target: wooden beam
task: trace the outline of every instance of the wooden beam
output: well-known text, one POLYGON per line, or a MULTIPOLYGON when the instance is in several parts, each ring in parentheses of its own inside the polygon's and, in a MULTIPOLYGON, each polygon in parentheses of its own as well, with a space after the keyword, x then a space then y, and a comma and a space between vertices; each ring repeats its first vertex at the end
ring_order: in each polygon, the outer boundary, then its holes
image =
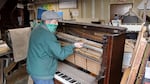
POLYGON ((138 43, 136 51, 134 55, 135 55, 133 61, 131 68, 131 70, 129 74, 128 81, 127 79, 127 84, 134 84, 138 71, 141 63, 141 61, 143 57, 144 52, 146 47, 147 42, 145 38, 143 38, 144 32, 146 31, 146 27, 144 26, 142 29, 141 33, 140 34, 141 39, 140 37, 139 42, 140 43, 138 43))
POLYGON ((146 49, 144 53, 144 57, 143 57, 139 71, 137 77, 135 84, 142 84, 142 80, 144 76, 146 63, 147 62, 150 55, 150 43, 148 43, 146 47, 146 49))
POLYGON ((139 43, 140 41, 142 37, 143 39, 143 33, 147 30, 143 30, 144 24, 145 24, 144 22, 141 26, 141 30, 138 34, 137 40, 135 45, 133 53, 132 52, 132 57, 130 63, 131 65, 133 63, 134 57, 137 51, 138 45, 139 47, 139 43))
POLYGON ((131 68, 126 68, 128 69, 125 69, 122 79, 120 83, 121 84, 127 84, 127 81, 131 68))
POLYGON ((145 50, 147 42, 145 38, 143 37, 144 35, 145 30, 146 32, 146 27, 144 26, 144 22, 141 26, 142 26, 141 30, 138 35, 137 41, 133 52, 132 54, 131 63, 130 61, 131 67, 127 68, 124 73, 121 81, 120 84, 134 84, 136 78, 137 72, 138 74, 139 67, 141 63, 142 57, 143 59, 143 54, 145 50))

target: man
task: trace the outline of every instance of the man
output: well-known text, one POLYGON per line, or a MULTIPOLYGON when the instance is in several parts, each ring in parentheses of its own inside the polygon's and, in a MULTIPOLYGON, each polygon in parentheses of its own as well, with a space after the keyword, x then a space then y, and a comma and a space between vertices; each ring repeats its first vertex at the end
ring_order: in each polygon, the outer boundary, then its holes
POLYGON ((76 47, 77 48, 81 48, 83 44, 84 43, 76 43, 72 44, 62 47, 61 46, 56 37, 55 34, 56 29, 58 25, 58 21, 60 18, 57 14, 56 12, 52 11, 44 11, 41 17, 42 23, 32 30, 29 43, 29 46, 27 60, 27 70, 32 79, 33 79, 34 83, 35 84, 54 84, 53 79, 55 73, 57 68, 58 60, 63 60, 67 57, 73 53, 73 49, 76 47))
POLYGON ((119 20, 120 18, 118 14, 115 14, 114 16, 114 20, 119 20))

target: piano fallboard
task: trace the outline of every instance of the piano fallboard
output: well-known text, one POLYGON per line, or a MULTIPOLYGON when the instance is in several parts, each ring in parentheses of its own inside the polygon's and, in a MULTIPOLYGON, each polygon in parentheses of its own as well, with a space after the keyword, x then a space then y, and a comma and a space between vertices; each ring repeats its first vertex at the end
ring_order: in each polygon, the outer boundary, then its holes
POLYGON ((56 73, 54 77, 56 78, 54 79, 56 79, 64 84, 97 84, 96 79, 97 78, 93 76, 80 70, 78 70, 78 69, 68 65, 62 62, 59 62, 58 68, 56 73))

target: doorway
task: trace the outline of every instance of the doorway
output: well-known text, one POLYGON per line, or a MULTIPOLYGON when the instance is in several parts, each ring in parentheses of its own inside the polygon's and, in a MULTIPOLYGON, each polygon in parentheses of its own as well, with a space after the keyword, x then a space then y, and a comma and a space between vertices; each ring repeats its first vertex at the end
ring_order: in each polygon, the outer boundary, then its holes
POLYGON ((119 14, 117 15, 121 16, 128 12, 131 7, 132 9, 133 4, 131 3, 125 3, 123 4, 111 4, 110 7, 110 20, 112 20, 114 18, 115 14, 119 14))

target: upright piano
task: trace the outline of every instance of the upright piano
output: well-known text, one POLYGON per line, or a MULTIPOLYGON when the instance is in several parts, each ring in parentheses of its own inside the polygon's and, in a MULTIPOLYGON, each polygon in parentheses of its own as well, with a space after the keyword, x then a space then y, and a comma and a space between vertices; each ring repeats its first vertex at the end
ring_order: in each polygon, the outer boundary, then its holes
POLYGON ((64 60, 59 62, 58 69, 55 75, 55 81, 59 84, 120 84, 120 82, 122 74, 122 64, 124 49, 126 28, 120 27, 115 27, 103 25, 75 22, 61 21, 63 22, 59 22, 59 27, 57 31, 56 35, 62 46, 72 43, 77 42, 84 42, 83 48, 79 49, 75 49, 73 54, 64 60))

